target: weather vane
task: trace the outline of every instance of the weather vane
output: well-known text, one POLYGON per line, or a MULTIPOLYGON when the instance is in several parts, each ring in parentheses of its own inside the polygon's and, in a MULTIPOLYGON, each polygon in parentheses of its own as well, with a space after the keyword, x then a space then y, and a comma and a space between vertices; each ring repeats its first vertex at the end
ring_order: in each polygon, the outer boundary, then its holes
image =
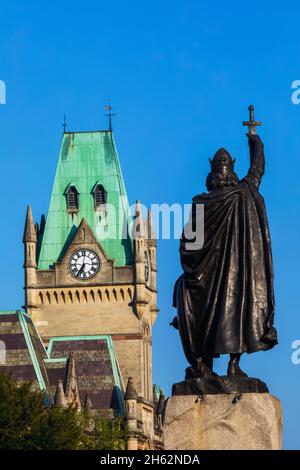
POLYGON ((66 118, 66 114, 64 114, 64 120, 62 125, 64 130, 63 132, 65 133, 66 132, 67 124, 66 118))
POLYGON ((112 117, 113 117, 117 114, 113 113, 112 112, 113 108, 112 107, 110 104, 108 104, 105 106, 105 110, 108 112, 104 115, 108 117, 109 121, 109 131, 112 131, 112 117))
POLYGON ((255 121, 254 116, 254 107, 255 106, 251 105, 248 107, 249 113, 249 121, 243 121, 243 126, 248 126, 248 130, 249 134, 253 135, 256 134, 256 127, 262 125, 262 122, 260 121, 255 121))

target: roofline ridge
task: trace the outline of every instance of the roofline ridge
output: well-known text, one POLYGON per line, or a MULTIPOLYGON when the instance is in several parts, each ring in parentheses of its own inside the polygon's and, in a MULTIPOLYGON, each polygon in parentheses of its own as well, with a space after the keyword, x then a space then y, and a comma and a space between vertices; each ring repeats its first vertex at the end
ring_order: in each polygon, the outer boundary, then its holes
POLYGON ((113 134, 113 131, 105 129, 101 130, 92 130, 76 131, 67 131, 62 134, 69 134, 86 133, 108 133, 113 134))

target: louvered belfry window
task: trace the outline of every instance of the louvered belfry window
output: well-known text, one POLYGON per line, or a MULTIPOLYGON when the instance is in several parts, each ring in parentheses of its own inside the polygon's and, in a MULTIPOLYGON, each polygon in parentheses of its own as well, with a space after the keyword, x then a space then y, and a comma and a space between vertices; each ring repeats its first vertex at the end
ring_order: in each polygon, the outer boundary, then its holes
POLYGON ((71 212, 75 212, 79 210, 79 195, 77 190, 75 186, 70 186, 67 191, 66 195, 67 203, 67 210, 71 212))
POLYGON ((96 186, 93 193, 94 195, 94 206, 96 210, 99 209, 105 208, 106 200, 106 192, 103 186, 103 185, 100 184, 96 186))

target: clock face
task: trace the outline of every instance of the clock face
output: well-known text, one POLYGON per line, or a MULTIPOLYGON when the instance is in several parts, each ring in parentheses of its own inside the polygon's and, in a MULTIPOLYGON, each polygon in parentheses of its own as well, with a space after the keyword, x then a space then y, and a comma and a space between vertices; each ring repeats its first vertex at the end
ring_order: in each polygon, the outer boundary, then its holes
POLYGON ((149 261, 147 252, 146 251, 144 255, 145 259, 145 280, 147 284, 149 280, 149 261))
POLYGON ((87 249, 79 249, 72 254, 70 258, 69 264, 69 268, 72 275, 76 278, 82 280, 87 280, 93 277, 99 271, 100 267, 100 262, 99 258, 96 253, 91 250, 87 249))

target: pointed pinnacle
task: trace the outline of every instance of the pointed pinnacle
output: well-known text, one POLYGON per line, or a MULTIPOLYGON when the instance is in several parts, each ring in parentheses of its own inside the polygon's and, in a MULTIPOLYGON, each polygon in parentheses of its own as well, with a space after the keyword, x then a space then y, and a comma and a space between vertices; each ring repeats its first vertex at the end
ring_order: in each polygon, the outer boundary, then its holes
POLYGON ((73 390, 77 390, 77 380, 75 364, 75 357, 73 352, 71 352, 69 357, 67 373, 66 394, 66 395, 68 399, 71 395, 73 390))
POLYGON ((139 200, 136 201, 135 211, 135 215, 133 225, 133 237, 134 239, 139 238, 144 238, 145 236, 145 229, 143 217, 141 208, 141 204, 139 200))
POLYGON ((65 395, 67 400, 71 405, 71 406, 75 408, 79 411, 81 410, 81 404, 79 391, 78 380, 76 373, 75 361, 75 357, 74 352, 71 352, 69 358, 67 369, 66 391, 65 395))
POLYGON ((64 393, 62 381, 60 380, 59 379, 57 386, 54 401, 54 406, 59 407, 66 407, 66 398, 64 393))
POLYGON ((150 208, 148 211, 148 240, 156 240, 155 228, 153 223, 152 212, 150 208))
POLYGON ((23 239, 23 243, 28 242, 36 242, 37 240, 36 232, 32 214, 31 208, 30 204, 29 206, 28 204, 27 209, 25 224, 23 239))
POLYGON ((134 381, 132 377, 129 377, 127 384, 124 400, 137 400, 137 393, 134 385, 134 381))
POLYGON ((135 217, 142 217, 141 205, 140 200, 136 200, 135 211, 135 217))

